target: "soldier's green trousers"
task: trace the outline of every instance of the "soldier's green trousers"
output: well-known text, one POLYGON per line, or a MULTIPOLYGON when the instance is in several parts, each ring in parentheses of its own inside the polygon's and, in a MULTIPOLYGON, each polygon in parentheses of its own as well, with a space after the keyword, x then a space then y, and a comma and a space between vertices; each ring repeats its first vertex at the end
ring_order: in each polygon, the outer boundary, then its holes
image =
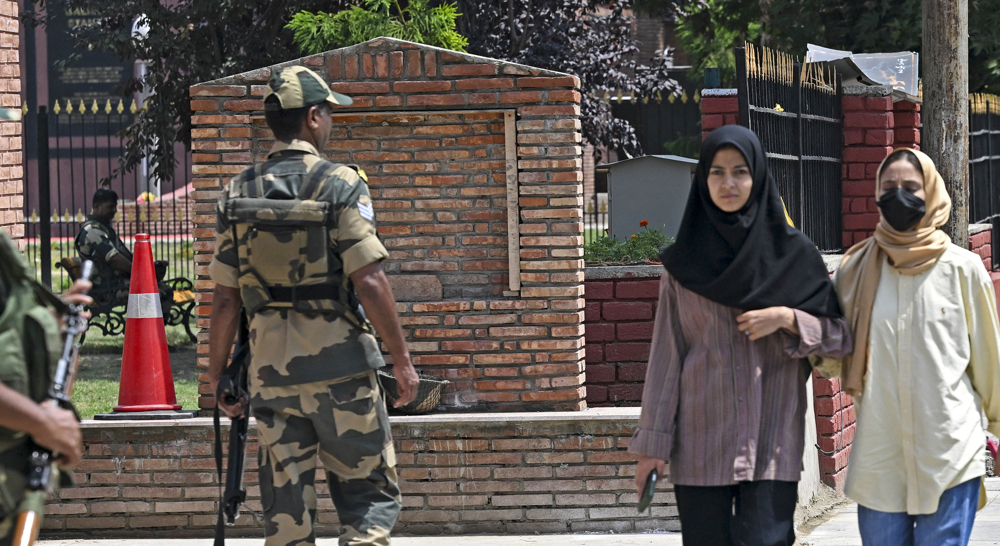
POLYGON ((402 507, 395 465, 395 456, 385 405, 373 370, 343 379, 283 387, 256 387, 252 394, 251 407, 256 418, 260 440, 259 477, 266 532, 265 546, 302 546, 315 544, 314 522, 316 517, 317 496, 314 484, 318 457, 326 471, 329 490, 342 526, 339 545, 389 545, 389 534, 402 507))

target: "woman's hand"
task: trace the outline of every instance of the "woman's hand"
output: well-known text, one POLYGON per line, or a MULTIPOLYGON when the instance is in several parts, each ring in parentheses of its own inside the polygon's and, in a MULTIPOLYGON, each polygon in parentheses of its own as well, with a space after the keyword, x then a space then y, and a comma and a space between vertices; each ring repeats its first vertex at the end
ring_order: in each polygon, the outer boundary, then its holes
POLYGON ((661 479, 665 474, 666 461, 653 457, 640 456, 636 466, 635 480, 637 495, 641 499, 647 478, 651 471, 655 468, 661 479))
POLYGON ((765 309, 746 312, 737 317, 738 329, 746 335, 753 341, 763 338, 783 328, 794 334, 798 334, 797 322, 793 310, 787 307, 771 307, 765 309))

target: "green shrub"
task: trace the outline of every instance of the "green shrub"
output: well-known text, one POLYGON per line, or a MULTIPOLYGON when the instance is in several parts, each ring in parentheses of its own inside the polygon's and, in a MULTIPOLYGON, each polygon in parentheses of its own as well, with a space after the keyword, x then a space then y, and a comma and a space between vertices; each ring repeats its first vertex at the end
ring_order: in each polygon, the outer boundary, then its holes
POLYGON ((459 14, 454 3, 444 2, 436 6, 431 6, 428 0, 410 0, 403 9, 397 0, 363 0, 363 6, 356 5, 334 14, 304 11, 296 13, 286 27, 294 32, 293 42, 307 55, 320 53, 327 50, 350 46, 383 36, 411 41, 463 52, 469 41, 456 31, 456 20, 459 14))
POLYGON ((648 221, 644 220, 639 223, 642 230, 623 241, 608 235, 605 229, 605 234, 586 244, 584 248, 584 259, 587 264, 596 265, 618 265, 653 262, 658 262, 660 250, 665 246, 673 243, 674 239, 662 234, 663 227, 654 230, 648 228, 648 221))

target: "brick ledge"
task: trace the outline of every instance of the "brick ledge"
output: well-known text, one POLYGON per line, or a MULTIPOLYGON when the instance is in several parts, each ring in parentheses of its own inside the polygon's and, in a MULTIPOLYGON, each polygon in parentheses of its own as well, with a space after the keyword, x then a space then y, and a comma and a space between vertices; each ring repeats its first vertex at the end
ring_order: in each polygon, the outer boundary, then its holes
MULTIPOLYGON (((638 420, 640 412, 640 407, 594 408, 576 412, 514 412, 498 414, 490 413, 472 413, 460 414, 454 413, 431 415, 403 416, 390 416, 390 423, 402 425, 421 424, 448 424, 452 425, 478 423, 548 422, 552 423, 569 422, 638 420)), ((212 426, 213 419, 209 417, 199 417, 191 419, 151 421, 147 420, 119 421, 99 421, 88 419, 81 423, 82 429, 113 429, 132 428, 136 429, 171 428, 197 428, 212 426)), ((229 418, 222 418, 223 425, 228 426, 229 418)), ((256 426, 255 420, 251 418, 250 427, 256 426)))

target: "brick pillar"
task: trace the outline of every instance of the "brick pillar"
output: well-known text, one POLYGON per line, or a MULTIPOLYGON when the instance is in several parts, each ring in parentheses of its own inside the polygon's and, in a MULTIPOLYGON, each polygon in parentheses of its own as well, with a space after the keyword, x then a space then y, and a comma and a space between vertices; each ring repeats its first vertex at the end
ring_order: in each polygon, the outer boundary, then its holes
MULTIPOLYGON (((367 173, 378 229, 390 256, 383 265, 393 287, 413 361, 420 371, 452 381, 442 399, 445 406, 488 411, 584 409, 583 186, 579 79, 572 76, 385 38, 292 61, 315 68, 328 77, 334 90, 353 96, 354 104, 334 111, 331 141, 321 153, 333 161, 359 164, 367 173), (510 271, 519 276, 520 290, 512 289, 510 271), (513 265, 509 253, 519 253, 513 265)), ((191 87, 194 212, 199 339, 199 367, 207 366, 207 336, 213 284, 206 274, 214 245, 214 204, 224 184, 244 168, 263 161, 274 140, 261 115, 264 84, 279 64, 191 87)), ((212 407, 211 394, 203 383, 201 408, 212 407)))
MULTIPOLYGON (((846 475, 847 464, 854 435, 856 418, 852 397, 841 391, 840 378, 824 379, 814 372, 813 379, 816 418, 819 452, 820 476, 823 482, 842 493, 846 475)), ((810 448, 808 438, 806 448, 810 448)))
MULTIPOLYGON (((4 121, 0 123, 0 227, 16 240, 23 238, 24 234, 23 198, 22 135, 22 122, 4 121)), ((19 37, 18 2, 5 0, 0 2, 0 107, 9 108, 20 108, 21 104, 20 94, 19 37)))
POLYGON ((877 168, 881 161, 892 151, 895 138, 894 132, 895 124, 892 100, 886 87, 846 87, 843 102, 843 126, 845 147, 843 153, 843 244, 845 249, 871 236, 879 219, 879 215, 874 196, 877 168), (869 96, 858 96, 853 93, 864 93, 869 96))
POLYGON ((904 146, 919 150, 921 133, 920 131, 921 117, 920 110, 922 109, 920 104, 904 100, 894 103, 893 107, 894 119, 894 132, 895 140, 894 147, 900 147, 904 146))
POLYGON ((707 89, 702 91, 701 109, 702 113, 703 140, 713 130, 724 125, 733 125, 738 124, 738 102, 736 89, 707 89))
POLYGON ((970 226, 970 250, 981 258, 987 271, 992 271, 992 230, 988 228, 980 230, 978 227, 970 226))

